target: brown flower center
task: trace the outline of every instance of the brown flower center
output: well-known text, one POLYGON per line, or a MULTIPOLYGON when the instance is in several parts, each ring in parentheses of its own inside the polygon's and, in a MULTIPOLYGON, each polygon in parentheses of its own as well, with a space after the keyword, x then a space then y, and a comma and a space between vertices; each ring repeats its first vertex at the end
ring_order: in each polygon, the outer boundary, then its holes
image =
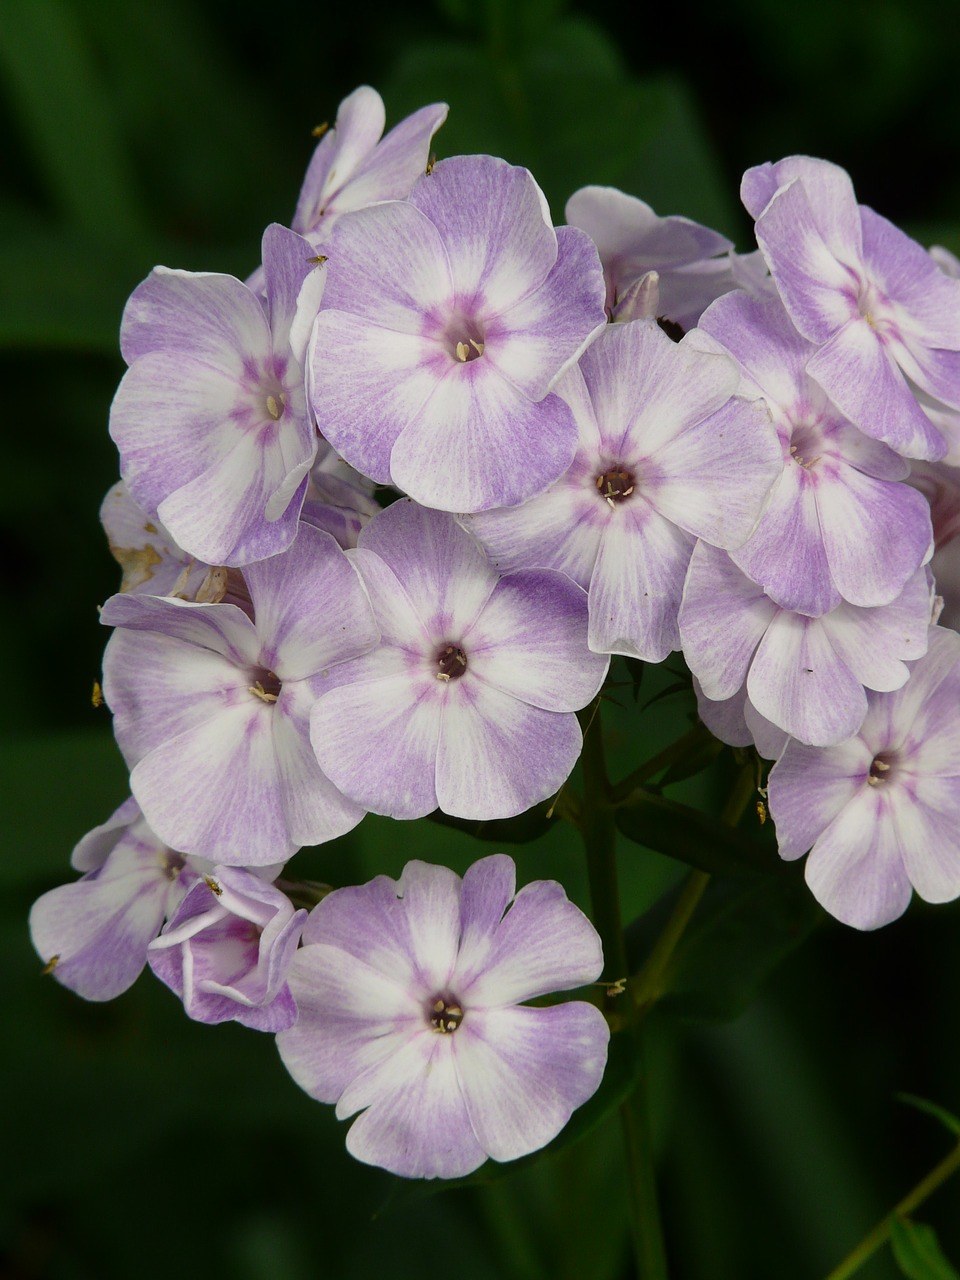
POLYGON ((436 679, 446 682, 459 678, 465 673, 468 664, 466 655, 459 645, 448 643, 441 646, 436 655, 436 679))
POLYGON ((595 485, 601 497, 612 505, 626 500, 634 493, 636 485, 635 477, 633 472, 620 464, 616 464, 595 476, 595 485))
POLYGON ((456 1031, 462 1023, 464 1016, 464 1010, 458 1001, 452 996, 444 994, 437 996, 430 1002, 428 1012, 428 1021, 433 1030, 441 1034, 450 1034, 456 1031))

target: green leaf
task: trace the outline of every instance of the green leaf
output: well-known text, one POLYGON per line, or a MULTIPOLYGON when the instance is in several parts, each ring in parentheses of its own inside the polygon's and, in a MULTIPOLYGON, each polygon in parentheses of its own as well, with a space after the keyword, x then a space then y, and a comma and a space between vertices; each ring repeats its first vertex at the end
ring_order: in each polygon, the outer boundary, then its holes
POLYGON ((145 229, 133 180, 118 134, 117 115, 84 32, 71 7, 60 0, 5 0, 0 7, 0 77, 16 111, 49 190, 61 212, 89 232, 107 241, 135 240, 145 229))
POLYGON ((930 1115, 939 1121, 950 1132, 960 1138, 960 1120, 950 1112, 938 1105, 912 1094, 902 1092, 895 1095, 899 1101, 920 1111, 930 1115))
POLYGON ((509 819, 479 821, 456 818, 438 810, 429 815, 430 820, 440 825, 452 828, 470 835, 479 840, 499 844, 525 844, 541 838, 553 828, 557 820, 551 811, 555 802, 551 800, 537 805, 521 814, 509 819))
POLYGON ((704 871, 736 876, 752 870, 776 871, 779 865, 774 855, 743 833, 721 823, 719 819, 639 787, 624 803, 615 809, 616 824, 623 835, 636 843, 704 871))
POLYGON ((671 764, 658 783, 658 787, 662 788, 695 775, 708 768, 724 749, 724 744, 714 738, 705 738, 699 745, 680 759, 671 764))
MULTIPOLYGON (((764 981, 787 956, 800 946, 825 917, 797 869, 786 867, 779 875, 755 875, 735 880, 712 880, 665 975, 665 992, 659 1007, 684 1017, 726 1021, 740 1015, 750 1004, 764 981)), ((673 902, 669 898, 640 920, 628 933, 628 955, 634 969, 645 960, 673 902)))
POLYGON ((395 1181, 381 1209, 381 1213, 391 1212, 406 1205, 411 1201, 452 1189, 489 1184, 503 1179, 542 1160, 549 1159, 587 1136, 626 1099, 636 1085, 642 1066, 642 1059, 635 1041, 629 1034, 621 1032, 610 1039, 607 1064, 600 1087, 590 1100, 576 1111, 567 1125, 545 1148, 516 1160, 501 1164, 490 1159, 474 1173, 464 1178, 445 1181, 412 1182, 395 1181))
POLYGON ((907 1219, 896 1219, 892 1224, 890 1236, 894 1256, 903 1274, 910 1280, 960 1280, 960 1276, 943 1255, 936 1234, 931 1227, 913 1222, 907 1219))

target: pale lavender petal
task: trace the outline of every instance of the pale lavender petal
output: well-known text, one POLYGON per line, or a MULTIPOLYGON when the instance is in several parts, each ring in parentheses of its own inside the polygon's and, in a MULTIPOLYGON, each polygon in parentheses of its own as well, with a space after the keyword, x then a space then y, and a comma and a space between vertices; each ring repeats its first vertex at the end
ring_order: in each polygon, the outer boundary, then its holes
POLYGON ((56 980, 86 999, 100 1002, 115 998, 131 986, 145 966, 149 941, 156 937, 163 922, 171 888, 169 866, 161 849, 138 850, 122 842, 109 856, 100 873, 51 890, 40 897, 31 907, 29 923, 33 946, 46 964, 53 964, 56 980))
POLYGON ((871 764, 872 753, 860 737, 852 738, 826 750, 811 747, 791 740, 770 773, 768 795, 771 813, 776 825, 780 857, 793 861, 806 853, 829 825, 862 789, 871 764))
POLYGON ((291 548, 283 555, 247 567, 244 577, 251 594, 258 633, 269 639, 260 656, 261 663, 284 680, 298 680, 368 650, 376 644, 380 634, 367 596, 354 569, 332 536, 304 524, 291 548))
POLYGON ((790 739, 788 734, 761 715, 747 698, 744 707, 744 717, 752 735, 758 754, 764 759, 774 761, 779 759, 790 739))
POLYGON ((853 316, 857 315, 858 278, 852 269, 859 262, 858 246, 848 245, 847 266, 837 258, 836 251, 825 239, 818 220, 819 208, 815 209, 803 183, 798 179, 780 190, 765 208, 756 225, 756 235, 786 308, 800 332, 813 342, 823 343, 853 316))
POLYGON ((918 405, 903 376, 866 320, 857 317, 838 330, 809 361, 808 371, 842 412, 866 434, 880 439, 905 456, 932 459, 941 458, 946 451, 946 440, 918 405))
MULTIPOLYGON (((72 852, 71 864, 76 870, 85 871, 96 870, 102 866, 111 852, 119 842, 129 837, 133 839, 144 838, 150 833, 145 823, 141 830, 133 830, 142 819, 139 807, 132 796, 126 799, 105 822, 93 828, 78 841, 72 852)), ((163 847, 157 842, 157 848, 163 847)))
POLYGON ((613 187, 587 186, 575 192, 568 200, 565 211, 566 221, 585 231, 595 243, 602 259, 617 280, 626 280, 645 271, 712 257, 733 247, 728 239, 713 230, 682 216, 659 217, 648 204, 613 187))
POLYGON ((427 167, 431 139, 444 122, 448 113, 447 104, 437 103, 421 108, 400 122, 386 134, 376 147, 361 163, 345 188, 338 192, 335 201, 336 211, 341 213, 383 200, 405 198, 427 167))
POLYGON ((753 654, 778 610, 762 589, 743 575, 727 554, 699 542, 691 559, 679 614, 680 637, 684 654, 691 669, 701 683, 706 696, 716 700, 724 700, 734 696, 744 683, 753 654))
POLYGON ((756 299, 741 291, 729 293, 712 304, 702 316, 699 327, 717 341, 738 363, 745 373, 770 401, 785 410, 794 406, 805 380, 805 368, 814 348, 796 329, 778 297, 756 299))
POLYGON ((326 132, 316 147, 307 170, 299 197, 292 225, 298 231, 306 233, 316 230, 321 224, 329 202, 351 179, 356 171, 378 144, 385 124, 385 111, 382 99, 373 87, 362 85, 340 102, 334 127, 326 132))
POLYGON ((497 323, 496 341, 488 341, 489 359, 511 383, 532 400, 538 401, 554 387, 562 370, 572 364, 607 322, 603 306, 604 287, 601 270, 595 247, 587 236, 571 227, 562 227, 557 230, 558 257, 544 284, 502 313, 497 323))
POLYGON ((784 467, 755 531, 745 544, 731 552, 731 559, 778 604, 785 608, 817 617, 840 604, 841 595, 831 576, 818 509, 818 499, 823 492, 838 489, 839 485, 818 485, 807 470, 791 460, 784 467))
POLYGON ((516 867, 512 858, 505 854, 494 854, 481 859, 471 865, 463 876, 460 894, 460 935, 455 978, 457 984, 466 986, 488 965, 491 952, 496 946, 496 936, 506 911, 516 893, 516 867))
POLYGON ((658 663, 679 646, 678 612, 694 540, 647 504, 641 497, 635 501, 621 503, 608 521, 603 532, 589 590, 589 647, 596 653, 621 653, 658 663))
POLYGON ((462 364, 450 360, 448 371, 420 412, 420 417, 404 426, 393 447, 389 463, 393 483, 423 504, 443 511, 470 512, 521 503, 560 477, 572 462, 576 449, 576 429, 568 405, 552 393, 534 404, 497 371, 494 361, 482 357, 462 364))
POLYGON ((471 671, 490 685, 529 704, 551 711, 566 712, 580 710, 600 690, 609 664, 607 657, 587 651, 587 593, 568 578, 549 569, 511 574, 501 579, 475 621, 461 636, 471 671))
POLYGON ((452 982, 456 964, 460 935, 460 877, 447 867, 411 860, 405 865, 397 886, 397 895, 403 902, 412 955, 416 963, 418 975, 429 995, 443 990, 452 982))
POLYGON ((355 1158, 384 1168, 403 1177, 452 1178, 465 1176, 485 1161, 486 1155, 476 1138, 465 1107, 450 1046, 443 1037, 426 1030, 394 1053, 386 1069, 370 1069, 346 1089, 337 1114, 367 1106, 347 1134, 347 1149, 355 1158))
MULTIPOLYGON (((304 945, 322 944, 346 952, 402 988, 427 998, 434 992, 424 990, 424 981, 412 943, 407 916, 398 881, 382 875, 363 885, 342 887, 327 895, 310 914, 303 935, 304 945)), ((356 1017, 366 1016, 361 1008, 356 1017)), ((421 1013, 420 1005, 415 1003, 416 1010, 421 1013)), ((344 1008, 352 1008, 348 1000, 344 1008)))
POLYGON ((929 630, 927 653, 913 670, 911 677, 900 690, 889 698, 876 700, 876 711, 883 714, 883 722, 899 727, 894 741, 884 741, 883 748, 900 746, 905 739, 917 746, 929 734, 931 710, 950 706, 950 700, 939 696, 940 687, 953 676, 960 658, 960 635, 936 625, 929 630), (917 731, 912 730, 916 723, 917 731))
POLYGON ((405 673, 344 685, 322 695, 311 713, 311 741, 322 770, 344 794, 369 811, 403 819, 423 817, 438 806, 435 776, 442 701, 439 682, 426 673, 418 683, 405 673))
POLYGON ((888 692, 900 688, 907 680, 909 669, 905 664, 922 656, 926 651, 932 608, 932 593, 927 572, 921 569, 914 574, 898 597, 889 604, 872 608, 859 608, 845 602, 820 622, 835 653, 864 685, 871 689, 888 692))
POLYGON ((840 260, 853 264, 859 260, 862 246, 860 211, 851 179, 843 168, 825 160, 800 155, 785 158, 774 164, 764 164, 748 170, 744 175, 741 186, 741 196, 752 217, 757 220, 778 189, 796 181, 802 186, 813 209, 817 227, 830 249, 840 260))
POLYGON ((864 259, 872 279, 889 301, 889 306, 909 337, 915 335, 925 348, 945 348, 955 352, 960 346, 960 282, 944 274, 924 248, 894 224, 869 208, 863 207, 861 211, 864 259))
POLYGON ((952 901, 960 895, 960 837, 958 833, 958 815, 960 811, 960 778, 939 778, 921 777, 912 782, 910 793, 896 797, 898 802, 892 805, 891 819, 896 823, 904 868, 914 889, 926 902, 937 903, 952 901))
MULTIPOLYGON (((305 280, 314 270, 314 265, 308 260, 314 255, 311 246, 303 237, 276 222, 265 229, 262 239, 262 258, 266 285, 267 307, 274 351, 283 352, 288 349, 291 327, 296 315, 298 298, 305 280)), ((317 272, 319 280, 324 281, 323 272, 317 272)))
POLYGON ((750 700, 762 715, 800 741, 819 746, 835 744, 857 732, 866 714, 867 700, 861 683, 837 654, 821 621, 781 610, 767 628, 751 664, 746 683, 750 700))
POLYGON ((741 747, 753 745, 753 735, 745 719, 746 689, 745 683, 732 697, 721 699, 710 699, 704 693, 699 680, 694 676, 693 686, 697 702, 698 717, 714 736, 727 745, 741 747))
POLYGON ((907 908, 911 895, 911 883, 904 868, 897 826, 889 812, 889 801, 877 788, 863 787, 855 800, 847 804, 817 841, 806 862, 805 877, 810 890, 825 909, 844 923, 861 930, 875 929, 899 917, 907 908))
MULTIPOLYGON (((395 575, 417 615, 431 634, 442 640, 444 632, 462 632, 477 618, 497 585, 498 576, 475 539, 448 514, 424 508, 408 499, 395 502, 376 516, 364 529, 359 541, 360 552, 374 552, 395 575)), ((387 584, 371 581, 370 591, 375 600, 387 589, 387 584)), ((366 573, 367 559, 361 558, 356 561, 362 573, 366 573)))
POLYGON ((489 949, 462 956, 454 981, 456 993, 470 1010, 499 1008, 559 990, 573 989, 596 981, 603 970, 603 956, 599 936, 587 917, 568 898, 559 882, 535 881, 521 889, 490 939, 489 949))
POLYGON ((128 365, 150 353, 164 352, 192 360, 234 381, 241 373, 245 356, 270 354, 270 332, 264 312, 255 295, 236 278, 224 274, 187 272, 158 266, 132 293, 125 307, 121 328, 121 350, 128 365))
POLYGON ((277 1045, 286 1068, 304 1090, 322 1102, 336 1103, 349 1083, 369 1067, 389 1059, 423 1023, 421 1007, 403 986, 338 947, 311 943, 303 947, 294 958, 287 978, 300 1013, 296 1025, 278 1036, 277 1045))
POLYGON ((556 794, 576 763, 582 746, 581 730, 574 714, 540 710, 472 678, 468 675, 446 685, 437 756, 436 793, 440 809, 453 816, 481 820, 511 817, 556 794))
POLYGON ((766 495, 783 470, 782 448, 765 404, 735 397, 704 420, 665 443, 651 456, 657 479, 650 487, 650 498, 660 513, 689 533, 719 547, 734 548, 743 544, 758 521, 766 495))
POLYGON ((141 592, 158 595, 176 594, 193 600, 210 570, 210 566, 196 560, 183 551, 156 518, 152 519, 132 497, 123 481, 112 486, 106 495, 100 509, 100 519, 107 537, 111 554, 122 569, 121 592, 141 592))
POLYGON ((610 1032, 599 1008, 584 1002, 571 1002, 547 1008, 521 1007, 470 1011, 454 1040, 453 1053, 460 1085, 472 1126, 483 1149, 496 1161, 513 1160, 543 1147, 564 1128, 574 1110, 594 1094, 603 1076, 610 1032))
POLYGON ((345 312, 320 311, 310 350, 311 398, 320 431, 355 468, 380 484, 390 483, 390 455, 397 438, 408 424, 415 422, 436 387, 435 364, 448 361, 446 353, 418 333, 399 333, 345 312))
POLYGON ((557 261, 558 245, 544 195, 528 170, 491 156, 471 155, 442 160, 412 190, 409 203, 428 218, 437 229, 448 254, 455 294, 466 301, 481 296, 485 309, 499 313, 517 303, 545 280, 557 261))

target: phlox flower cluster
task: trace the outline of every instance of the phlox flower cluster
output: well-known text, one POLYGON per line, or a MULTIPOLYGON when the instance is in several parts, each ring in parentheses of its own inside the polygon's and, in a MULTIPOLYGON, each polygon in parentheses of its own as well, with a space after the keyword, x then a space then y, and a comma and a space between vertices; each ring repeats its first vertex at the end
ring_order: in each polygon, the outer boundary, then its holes
POLYGON ((955 259, 923 248, 857 200, 848 175, 829 162, 797 156, 748 171, 741 187, 759 247, 742 256, 718 233, 607 187, 575 192, 558 227, 532 174, 492 156, 429 156, 447 107, 428 105, 385 134, 381 98, 366 86, 349 95, 316 147, 290 227, 267 227, 259 266, 245 279, 157 267, 129 298, 120 332, 127 369, 110 412, 121 472, 100 513, 123 579, 100 613, 109 628, 102 687, 130 776, 131 799, 74 850, 80 879, 41 896, 30 916, 34 945, 56 978, 89 1000, 114 998, 148 965, 199 1022, 235 1021, 277 1035, 283 1063, 308 1093, 355 1120, 346 1141, 356 1157, 410 1177, 462 1177, 488 1158, 510 1160, 546 1145, 599 1086, 610 1032, 594 1000, 534 1006, 523 1002, 597 982, 604 965, 597 931, 552 880, 517 887, 510 857, 484 857, 464 874, 410 860, 400 877, 332 890, 296 880, 287 864, 299 850, 341 837, 371 812, 406 821, 439 811, 461 820, 509 819, 557 796, 582 751, 581 712, 599 695, 613 654, 655 664, 680 649, 693 675, 702 719, 720 739, 775 760, 768 797, 784 859, 806 854, 809 887, 832 914, 865 929, 902 913, 913 889, 932 902, 960 896, 960 739, 956 727, 960 640, 948 627, 960 611, 960 280, 955 259))

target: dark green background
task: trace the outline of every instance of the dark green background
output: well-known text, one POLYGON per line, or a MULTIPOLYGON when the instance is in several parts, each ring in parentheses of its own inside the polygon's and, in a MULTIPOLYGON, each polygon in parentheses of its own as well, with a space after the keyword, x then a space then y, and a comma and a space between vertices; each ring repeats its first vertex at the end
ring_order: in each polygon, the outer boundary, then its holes
MULTIPOLYGON (((585 181, 617 183, 666 212, 700 217, 750 246, 736 188, 744 166, 802 150, 849 166, 863 198, 922 237, 960 249, 960 88, 957 4, 752 0, 674 5, 448 0, 433 4, 139 3, 135 0, 4 0, 0 8, 0 370, 4 395, 0 538, 6 620, 0 634, 4 854, 0 868, 3 985, 0 1278, 74 1280, 180 1275, 280 1280, 443 1276, 611 1280, 629 1273, 619 1134, 615 1122, 547 1160, 479 1189, 397 1197, 389 1177, 354 1164, 342 1151, 343 1127, 287 1080, 268 1036, 191 1025, 169 993, 147 980, 109 1007, 85 1004, 41 976, 24 928, 30 901, 66 877, 71 843, 123 798, 125 778, 106 721, 88 702, 103 643, 95 609, 118 579, 97 525, 97 508, 117 469, 105 419, 122 366, 115 338, 124 297, 154 263, 245 274, 256 264, 262 227, 289 218, 313 143, 309 131, 360 81, 383 91, 390 120, 434 98, 452 104, 437 154, 489 150, 533 168, 561 220, 564 198, 585 181)), ((878 935, 862 937, 827 922, 754 993, 751 968, 725 938, 703 937, 691 1001, 663 1009, 654 1026, 653 1084, 667 1239, 681 1280, 805 1280, 822 1275, 948 1146, 946 1134, 892 1097, 906 1089, 960 1111, 959 911, 920 907, 878 935), (716 1016, 696 1022, 680 1014, 707 1004, 716 1016)), ((462 867, 487 849, 428 822, 411 831, 369 818, 356 834, 314 858, 311 869, 339 884, 398 869, 413 852, 462 867)), ((625 769, 688 725, 690 701, 674 697, 639 715, 626 694, 627 711, 614 713, 613 752, 625 769)), ((516 850, 522 880, 553 875, 584 902, 582 859, 568 833, 516 850)), ((680 873, 668 860, 630 845, 621 858, 630 914, 646 910, 680 873)), ((960 1259, 960 1190, 951 1184, 925 1210, 953 1259, 960 1259)), ((689 793, 714 804, 728 777, 721 770, 689 793)), ((886 1254, 862 1271, 867 1280, 894 1274, 886 1254)))

